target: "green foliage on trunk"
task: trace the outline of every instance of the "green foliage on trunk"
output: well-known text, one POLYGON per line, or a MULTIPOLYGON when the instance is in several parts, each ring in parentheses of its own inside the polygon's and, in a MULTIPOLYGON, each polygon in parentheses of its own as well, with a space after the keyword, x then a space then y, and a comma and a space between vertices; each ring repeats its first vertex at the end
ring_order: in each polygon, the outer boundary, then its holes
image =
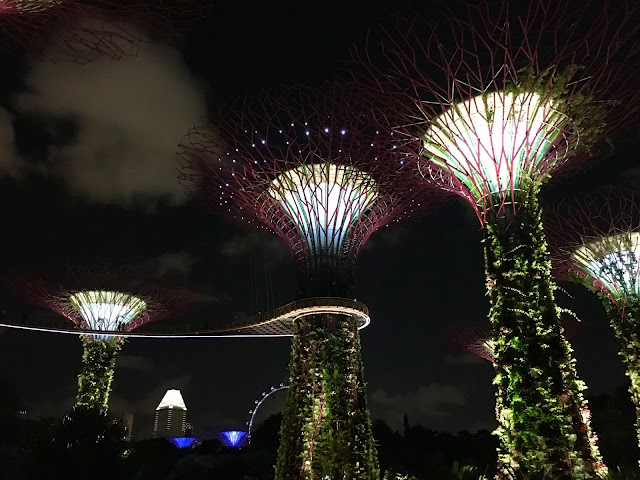
POLYGON ((603 472, 600 456, 585 412, 586 404, 582 394, 585 386, 577 377, 571 347, 565 339, 559 320, 561 310, 556 307, 553 294, 555 287, 550 275, 551 269, 536 191, 522 204, 518 213, 490 219, 486 226, 485 253, 488 295, 491 303, 490 317, 495 345, 495 384, 497 388, 496 410, 500 427, 495 431, 500 438, 498 475, 508 479, 507 471, 517 471, 521 478, 532 478, 544 471, 559 480, 593 479, 603 472))
POLYGON ((626 374, 629 378, 630 382, 629 392, 636 409, 636 427, 639 445, 640 445, 640 333, 639 329, 640 323, 640 301, 637 299, 628 299, 622 311, 616 305, 612 303, 611 298, 605 292, 600 292, 599 295, 601 299, 615 333, 622 345, 620 353, 624 360, 626 367, 626 374))
POLYGON ((379 470, 369 414, 367 407, 359 338, 359 334, 354 319, 340 315, 322 314, 303 317, 296 321, 293 340, 290 367, 290 385, 283 419, 276 471, 276 480, 321 480, 325 478, 347 480, 378 480, 379 470))
POLYGON ((118 337, 112 337, 106 340, 96 339, 88 335, 81 336, 84 348, 81 371, 78 376, 78 393, 76 399, 76 406, 83 406, 101 410, 107 410, 113 377, 117 352, 121 349, 125 339, 118 337))

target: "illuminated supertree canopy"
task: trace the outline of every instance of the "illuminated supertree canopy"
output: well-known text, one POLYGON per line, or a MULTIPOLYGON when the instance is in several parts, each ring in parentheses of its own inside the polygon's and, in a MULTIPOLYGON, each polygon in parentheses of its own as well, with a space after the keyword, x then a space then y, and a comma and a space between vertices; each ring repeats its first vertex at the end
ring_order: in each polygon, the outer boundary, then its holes
POLYGON ((447 345, 455 350, 466 352, 493 363, 495 359, 495 348, 489 324, 486 327, 474 325, 469 325, 453 332, 446 337, 445 342, 447 345))
POLYGON ((193 437, 173 437, 169 439, 174 445, 180 449, 187 448, 189 448, 193 446, 198 442, 197 438, 193 437))
POLYGON ((241 431, 232 430, 230 431, 224 431, 220 433, 223 440, 227 446, 236 448, 241 447, 247 435, 247 432, 241 431))
POLYGON ((349 87, 333 87, 330 94, 299 89, 280 94, 269 94, 237 104, 228 119, 193 129, 181 147, 179 157, 183 166, 182 180, 193 191, 204 193, 207 201, 216 210, 229 213, 238 219, 276 233, 287 245, 298 266, 300 297, 337 295, 349 296, 351 288, 351 269, 361 247, 373 232, 391 222, 401 220, 425 208, 433 200, 421 201, 424 194, 409 181, 402 187, 396 180, 405 165, 399 161, 392 167, 380 157, 388 154, 378 148, 378 133, 362 124, 362 118, 353 112, 353 93, 349 87))
POLYGON ((3 35, 1 42, 5 47, 19 46, 52 60, 66 60, 81 63, 85 63, 104 56, 116 59, 126 55, 136 55, 141 45, 153 38, 175 38, 193 22, 209 13, 210 5, 207 1, 179 0, 168 2, 133 2, 112 0, 4 0, 0 2, 0 31, 3 35))
POLYGON ((192 189, 205 197, 213 208, 275 233, 286 243, 297 265, 299 299, 314 298, 317 308, 294 320, 294 333, 290 366, 290 386, 283 420, 276 478, 379 478, 378 467, 365 397, 357 318, 343 313, 323 311, 325 297, 350 297, 352 293, 352 268, 360 248, 373 232, 391 222, 405 218, 426 206, 410 183, 402 185, 394 180, 405 165, 401 162, 385 162, 381 156, 387 151, 378 147, 378 133, 362 122, 358 92, 351 87, 334 85, 318 91, 297 87, 281 94, 268 93, 235 106, 222 120, 191 131, 180 152, 183 170, 182 178, 192 189))
POLYGON ((640 442, 640 367, 640 290, 639 286, 640 270, 640 203, 637 193, 628 188, 609 188, 561 202, 548 217, 546 224, 551 239, 552 253, 556 258, 559 271, 570 279, 582 284, 599 295, 611 324, 622 346, 620 353, 626 365, 626 373, 630 380, 630 395, 636 407, 638 436, 640 442))
POLYGON ((533 192, 553 174, 569 173, 591 159, 589 152, 600 142, 637 117, 639 96, 633 68, 638 65, 637 23, 638 9, 632 2, 606 3, 603 8, 608 15, 600 15, 601 7, 576 9, 567 2, 536 0, 520 11, 506 2, 501 5, 468 4, 466 14, 443 13, 439 26, 435 21, 400 23, 400 34, 385 34, 383 60, 366 59, 367 66, 376 76, 376 85, 394 94, 400 92, 404 101, 395 98, 387 110, 379 115, 380 127, 392 128, 397 140, 397 150, 419 160, 423 175, 466 199, 475 209, 482 223, 508 209, 516 212, 533 192))
POLYGON ((141 287, 133 269, 127 268, 115 268, 106 264, 98 264, 87 268, 64 265, 53 266, 47 276, 14 272, 6 274, 4 280, 16 294, 34 305, 56 312, 71 322, 80 330, 89 333, 81 336, 84 348, 81 371, 78 377, 78 393, 75 406, 85 406, 106 410, 112 382, 117 352, 121 349, 125 339, 116 335, 120 332, 133 330, 150 322, 180 313, 192 299, 185 291, 171 291, 157 287, 141 287))
MULTIPOLYGON (((445 342, 452 349, 468 353, 492 363, 495 361, 495 345, 490 326, 488 325, 467 325, 447 335, 445 342)), ((582 334, 582 328, 572 318, 573 321, 563 323, 563 328, 566 338, 572 341, 577 338, 582 334)))
POLYGON ((388 33, 362 59, 368 71, 361 81, 382 97, 391 94, 389 105, 371 115, 372 124, 396 138, 399 157, 411 160, 427 181, 464 198, 475 210, 484 228, 487 284, 496 356, 495 361, 500 445, 499 471, 517 470, 525 475, 548 470, 556 478, 592 478, 604 470, 588 424, 582 422, 584 384, 577 377, 570 347, 562 334, 559 318, 538 197, 540 186, 553 174, 566 174, 584 164, 598 144, 638 118, 640 93, 636 74, 640 61, 638 34, 640 10, 635 2, 589 3, 578 8, 570 2, 539 0, 516 5, 512 2, 469 2, 461 9, 433 16, 433 20, 398 22, 396 32, 388 33))

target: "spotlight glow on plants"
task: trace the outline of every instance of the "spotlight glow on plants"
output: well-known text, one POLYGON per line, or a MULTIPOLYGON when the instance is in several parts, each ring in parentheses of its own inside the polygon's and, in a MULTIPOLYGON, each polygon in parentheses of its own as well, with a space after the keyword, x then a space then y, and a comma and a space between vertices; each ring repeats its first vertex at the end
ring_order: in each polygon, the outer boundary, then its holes
POLYGON ((591 428, 582 415, 585 384, 578 378, 570 346, 564 337, 559 321, 561 311, 555 303, 551 268, 538 198, 540 189, 552 175, 567 173, 600 156, 589 153, 624 127, 638 124, 640 95, 636 73, 640 67, 640 48, 636 41, 640 10, 636 1, 606 2, 595 16, 568 2, 537 0, 522 3, 505 0, 501 2, 466 2, 466 8, 446 10, 421 23, 419 16, 396 22, 394 32, 383 33, 383 40, 367 42, 374 51, 360 57, 369 74, 358 77, 376 95, 389 99, 389 105, 373 110, 368 117, 377 130, 395 138, 396 162, 406 161, 429 183, 464 198, 475 212, 484 229, 485 272, 495 353, 496 412, 500 412, 499 476, 529 475, 543 471, 558 479, 594 478, 605 471, 591 428))
POLYGON ((547 226, 550 233, 552 250, 560 273, 566 274, 569 279, 582 284, 599 295, 610 323, 621 346, 620 354, 624 361, 630 383, 629 392, 636 409, 638 442, 640 446, 640 249, 640 202, 636 192, 627 188, 611 189, 605 189, 566 201, 557 206, 547 220, 547 226))

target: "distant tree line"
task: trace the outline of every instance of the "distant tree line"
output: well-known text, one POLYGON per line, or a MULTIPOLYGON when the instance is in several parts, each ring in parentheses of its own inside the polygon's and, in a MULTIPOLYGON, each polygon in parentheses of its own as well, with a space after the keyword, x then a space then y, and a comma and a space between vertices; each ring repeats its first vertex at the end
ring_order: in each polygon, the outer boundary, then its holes
MULTIPOLYGON (((13 391, 0 381, 0 460, 3 478, 14 480, 82 478, 86 480, 268 480, 274 479, 274 468, 279 441, 278 437, 282 418, 280 414, 268 418, 252 435, 252 443, 240 449, 229 448, 217 439, 204 440, 192 448, 180 449, 162 438, 129 443, 124 440, 125 428, 122 422, 98 411, 87 409, 75 409, 62 419, 30 419, 21 414, 19 400, 13 391)), ((411 424, 406 415, 402 431, 396 431, 382 420, 373 421, 373 429, 384 479, 439 480, 477 479, 481 474, 491 479, 495 473, 497 438, 488 431, 449 433, 439 432, 418 424, 411 424)), ((620 466, 622 471, 635 471, 636 449, 634 423, 634 409, 625 390, 622 386, 615 393, 592 398, 590 402, 604 457, 610 468, 620 466)))

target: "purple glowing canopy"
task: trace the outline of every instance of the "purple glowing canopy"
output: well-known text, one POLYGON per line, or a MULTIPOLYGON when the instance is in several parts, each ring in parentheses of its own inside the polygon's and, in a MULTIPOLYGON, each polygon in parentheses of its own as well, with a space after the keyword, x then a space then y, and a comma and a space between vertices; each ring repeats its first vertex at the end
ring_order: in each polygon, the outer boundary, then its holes
POLYGON ((220 433, 221 436, 226 445, 232 447, 239 447, 243 442, 248 432, 242 431, 235 431, 224 431, 220 433))

